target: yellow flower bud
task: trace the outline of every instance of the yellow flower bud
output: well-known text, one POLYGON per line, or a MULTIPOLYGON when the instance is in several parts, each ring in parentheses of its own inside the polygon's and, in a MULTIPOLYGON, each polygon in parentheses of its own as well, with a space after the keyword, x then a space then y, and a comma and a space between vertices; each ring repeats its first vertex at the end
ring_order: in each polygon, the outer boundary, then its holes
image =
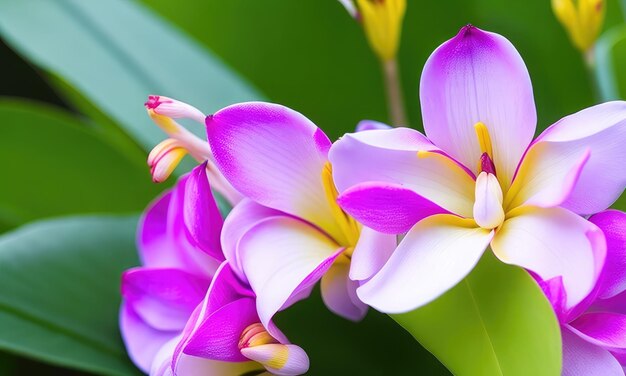
POLYGON ((582 53, 587 52, 595 42, 599 34, 603 24, 605 9, 605 0, 551 0, 554 13, 569 35, 571 41, 582 53))
POLYGON ((395 59, 397 52, 401 34, 402 23, 406 8, 406 0, 357 0, 359 10, 359 14, 362 21, 369 44, 381 60, 386 61, 395 59))

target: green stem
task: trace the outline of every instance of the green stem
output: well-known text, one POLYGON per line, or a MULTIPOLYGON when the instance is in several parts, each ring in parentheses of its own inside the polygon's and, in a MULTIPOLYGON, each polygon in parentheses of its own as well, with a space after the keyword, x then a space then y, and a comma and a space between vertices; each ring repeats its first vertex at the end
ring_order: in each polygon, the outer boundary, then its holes
POLYGON ((382 69, 385 82, 386 95, 390 121, 393 126, 408 126, 399 74, 397 60, 393 59, 382 62, 382 69))
POLYGON ((592 88, 592 93, 593 97, 596 102, 603 102, 603 97, 600 88, 600 83, 598 82, 598 78, 596 74, 596 70, 595 45, 582 54, 583 59, 592 88))

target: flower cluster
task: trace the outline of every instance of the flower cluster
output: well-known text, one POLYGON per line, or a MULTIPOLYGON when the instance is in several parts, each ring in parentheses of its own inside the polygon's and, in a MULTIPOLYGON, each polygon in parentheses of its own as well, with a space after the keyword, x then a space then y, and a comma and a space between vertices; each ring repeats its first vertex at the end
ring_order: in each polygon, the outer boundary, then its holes
POLYGON ((172 137, 157 146, 148 160, 155 180, 164 181, 187 152, 201 163, 149 207, 141 221, 138 240, 143 266, 125 272, 122 283, 121 329, 131 358, 144 371, 154 375, 236 374, 265 370, 276 375, 297 375, 308 371, 309 361, 305 351, 291 342, 273 323, 274 315, 308 296, 319 280, 324 304, 335 314, 358 322, 371 307, 386 313, 409 312, 436 299, 468 275, 488 248, 500 261, 527 269, 546 293, 563 328, 564 374, 624 375, 620 364, 626 362, 626 213, 606 210, 622 193, 626 185, 626 102, 600 104, 561 119, 533 140, 537 120, 530 78, 521 56, 506 38, 468 25, 430 55, 421 77, 420 96, 425 133, 366 121, 334 143, 313 122, 294 110, 276 104, 256 102, 236 104, 206 116, 192 106, 166 97, 151 96, 146 105, 149 115, 172 137), (208 142, 194 136, 173 120, 182 116, 205 124, 208 142), (213 197, 212 188, 234 206, 224 221, 213 197))

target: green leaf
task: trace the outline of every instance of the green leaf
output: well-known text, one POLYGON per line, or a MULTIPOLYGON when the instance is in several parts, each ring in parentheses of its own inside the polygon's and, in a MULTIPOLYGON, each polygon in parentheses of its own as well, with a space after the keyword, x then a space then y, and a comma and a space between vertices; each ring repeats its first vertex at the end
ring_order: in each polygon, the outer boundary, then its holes
MULTIPOLYGON (((35 0, 26 2, 9 0, 0 0, 0 32, 7 43, 36 65, 63 78, 129 132, 147 150, 165 137, 148 118, 142 105, 149 94, 167 95, 197 105, 201 110, 210 112, 235 102, 261 98, 260 94, 249 85, 243 82, 214 56, 138 4, 125 0, 92 1, 74 0, 35 0)), ((204 137, 204 126, 198 125, 191 130, 204 137)))
POLYGON ((120 300, 119 283, 122 271, 138 263, 134 242, 137 217, 101 216, 84 216, 43 221, 31 224, 0 237, 0 349, 35 358, 51 363, 106 375, 133 375, 138 373, 128 359, 118 333, 117 314, 120 300))
POLYGON ((549 303, 532 277, 522 269, 502 264, 489 251, 482 259, 472 273, 451 290, 430 304, 409 313, 391 316, 440 360, 454 375, 504 375, 509 376, 522 375, 559 375, 561 367, 561 341, 559 325, 549 303))
POLYGON ((22 101, 0 100, 0 160, 4 161, 3 172, 6 182, 0 185, 0 224, 0 228, 12 227, 34 219, 73 213, 115 212, 136 212, 143 209, 158 193, 162 188, 152 182, 145 162, 121 154, 93 128, 73 117, 47 106, 22 101))
POLYGON ((623 68, 626 64, 626 26, 622 25, 614 28, 598 39, 595 48, 595 56, 596 62, 595 69, 595 73, 602 99, 606 101, 626 98, 626 73, 623 68))

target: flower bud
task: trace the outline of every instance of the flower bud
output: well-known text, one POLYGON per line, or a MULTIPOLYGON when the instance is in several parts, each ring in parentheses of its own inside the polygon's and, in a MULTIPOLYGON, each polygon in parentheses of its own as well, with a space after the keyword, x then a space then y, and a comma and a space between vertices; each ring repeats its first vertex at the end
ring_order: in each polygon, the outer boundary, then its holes
POLYGON ((187 153, 186 149, 182 146, 178 140, 169 138, 163 141, 153 148, 148 157, 148 163, 152 177, 154 182, 159 183, 165 181, 171 174, 178 165, 182 159, 187 153))
POLYGON ((377 55, 383 61, 387 61, 394 60, 397 54, 401 33, 402 23, 406 8, 406 0, 357 0, 360 18, 363 24, 368 41, 371 47, 377 55))
POLYGON ((566 30, 573 44, 583 53, 587 52, 594 44, 599 34, 603 24, 605 8, 605 0, 551 0, 552 8, 557 18, 566 30))

